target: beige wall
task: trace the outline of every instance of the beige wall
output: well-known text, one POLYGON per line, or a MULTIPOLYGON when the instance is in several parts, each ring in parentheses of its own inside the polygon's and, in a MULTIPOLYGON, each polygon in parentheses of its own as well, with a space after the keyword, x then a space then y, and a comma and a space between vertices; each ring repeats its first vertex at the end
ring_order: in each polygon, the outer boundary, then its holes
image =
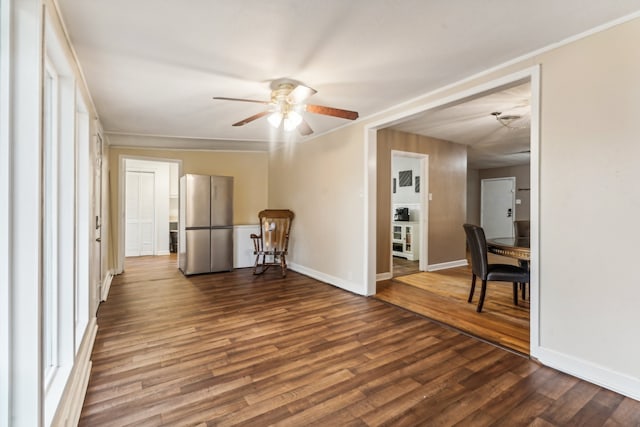
POLYGON ((548 53, 542 57, 542 82, 540 188, 540 280, 541 286, 540 321, 542 347, 627 375, 636 382, 636 390, 640 390, 639 340, 628 338, 636 336, 640 321, 638 277, 633 267, 637 261, 639 232, 629 225, 636 223, 640 214, 640 169, 637 164, 640 154, 640 18, 548 53))
MULTIPOLYGON (((378 131, 377 142, 377 207, 376 274, 391 272, 390 258, 391 244, 390 225, 392 220, 391 215, 391 150, 429 154, 429 165, 428 184, 432 199, 428 205, 428 255, 427 264, 431 265, 462 260, 465 259, 465 236, 462 228, 466 215, 466 168, 467 150, 466 146, 432 138, 387 129, 378 131)), ((421 234, 427 230, 420 230, 421 234)))
POLYGON ((121 156, 129 156, 139 158, 158 159, 173 159, 182 161, 182 174, 189 173, 211 175, 234 176, 234 224, 257 224, 257 213, 268 206, 268 154, 264 152, 233 152, 166 150, 140 149, 109 147, 110 163, 109 177, 111 204, 110 220, 111 228, 111 266, 117 267, 120 245, 118 215, 120 211, 119 177, 121 156))
POLYGON ((299 270, 354 292, 362 293, 363 261, 362 243, 364 239, 363 226, 364 211, 363 206, 363 161, 362 128, 353 126, 317 138, 309 142, 287 145, 271 153, 269 164, 269 205, 273 208, 287 208, 293 210, 296 216, 292 226, 289 261, 299 270))
POLYGON ((467 169, 467 211, 466 222, 472 224, 480 225, 480 185, 479 170, 475 169, 467 169))

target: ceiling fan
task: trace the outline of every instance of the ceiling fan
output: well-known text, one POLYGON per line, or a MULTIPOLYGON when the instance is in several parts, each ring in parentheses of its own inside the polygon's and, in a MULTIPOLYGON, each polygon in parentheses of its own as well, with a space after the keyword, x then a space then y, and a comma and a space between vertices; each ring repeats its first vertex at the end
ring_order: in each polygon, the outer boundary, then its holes
POLYGON ((303 103, 310 97, 315 94, 316 90, 291 80, 282 79, 271 82, 271 99, 267 101, 237 98, 219 97, 213 97, 213 99, 247 102, 264 104, 268 106, 266 110, 237 122, 232 126, 242 126, 267 115, 269 123, 275 128, 283 127, 286 132, 297 128, 300 134, 304 136, 311 134, 313 131, 302 115, 305 111, 313 113, 353 120, 359 117, 358 112, 330 107, 303 103))

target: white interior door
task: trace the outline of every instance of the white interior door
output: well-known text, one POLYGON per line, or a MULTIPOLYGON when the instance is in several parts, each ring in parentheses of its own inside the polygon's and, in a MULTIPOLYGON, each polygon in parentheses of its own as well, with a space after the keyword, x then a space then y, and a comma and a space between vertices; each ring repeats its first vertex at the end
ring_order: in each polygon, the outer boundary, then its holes
POLYGON ((102 139, 100 134, 97 134, 95 147, 93 152, 95 164, 93 180, 93 192, 92 196, 93 212, 93 224, 94 238, 92 256, 93 280, 95 283, 95 297, 97 305, 102 299, 102 286, 103 282, 102 265, 102 169, 102 139))
POLYGON ((486 179, 481 180, 481 225, 484 229, 487 238, 512 237, 514 232, 513 225, 515 210, 515 177, 506 177, 508 178, 486 179))
POLYGON ((126 233, 125 256, 133 256, 154 255, 155 251, 154 239, 155 221, 154 187, 155 175, 153 172, 141 172, 127 171, 126 178, 126 205, 125 209, 126 225, 126 233))

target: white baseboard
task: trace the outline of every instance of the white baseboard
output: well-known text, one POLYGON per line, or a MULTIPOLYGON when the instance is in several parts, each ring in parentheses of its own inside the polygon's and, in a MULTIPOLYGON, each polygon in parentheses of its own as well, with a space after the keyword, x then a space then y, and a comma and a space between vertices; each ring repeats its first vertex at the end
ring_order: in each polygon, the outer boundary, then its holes
POLYGON ((294 263, 288 263, 289 269, 311 277, 315 279, 335 286, 353 293, 361 295, 366 295, 366 289, 362 289, 362 286, 352 282, 311 269, 294 263))
POLYGON ((166 255, 170 255, 172 253, 168 250, 160 250, 156 252, 156 256, 166 255))
POLYGON ((92 365, 91 356, 94 343, 98 328, 96 318, 93 317, 87 327, 83 340, 76 356, 76 360, 52 422, 50 426, 57 426, 64 427, 77 425, 80 417, 85 397, 90 375, 92 365))
POLYGON ((614 371, 608 368, 562 353, 539 346, 536 352, 538 361, 542 364, 595 384, 634 399, 640 401, 640 379, 632 377, 628 375, 614 371))
POLYGON ((426 271, 430 271, 428 272, 434 271, 453 268, 458 267, 465 266, 469 265, 466 259, 461 259, 463 260, 459 260, 442 263, 429 265, 428 266, 426 271))
POLYGON ((376 281, 390 280, 393 276, 391 272, 387 272, 385 273, 380 273, 376 275, 376 281))
POLYGON ((109 270, 106 275, 104 279, 103 283, 101 287, 102 292, 101 293, 101 301, 106 301, 107 299, 111 284, 113 277, 113 271, 109 270))

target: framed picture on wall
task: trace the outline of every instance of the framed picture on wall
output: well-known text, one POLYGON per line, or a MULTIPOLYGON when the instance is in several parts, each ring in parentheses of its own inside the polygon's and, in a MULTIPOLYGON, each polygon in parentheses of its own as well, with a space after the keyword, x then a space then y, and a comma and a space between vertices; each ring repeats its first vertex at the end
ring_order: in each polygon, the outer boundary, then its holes
POLYGON ((415 193, 420 193, 420 178, 421 177, 417 176, 415 178, 415 193))
POLYGON ((399 186, 402 187, 412 186, 413 182, 412 175, 412 171, 410 170, 406 170, 408 171, 400 171, 399 174, 399 186))
POLYGON ((396 193, 396 178, 393 178, 392 181, 392 192, 395 193, 396 193))

